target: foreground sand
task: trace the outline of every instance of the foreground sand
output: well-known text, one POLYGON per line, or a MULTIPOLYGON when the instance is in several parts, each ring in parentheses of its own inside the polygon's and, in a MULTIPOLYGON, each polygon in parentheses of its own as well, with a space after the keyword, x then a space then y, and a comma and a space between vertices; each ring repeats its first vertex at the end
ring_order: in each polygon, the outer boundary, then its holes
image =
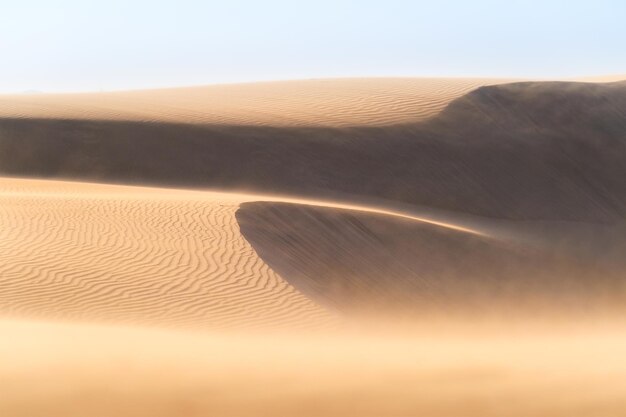
POLYGON ((476 324, 457 329, 424 328, 394 332, 325 334, 273 333, 264 334, 186 333, 115 327, 1 320, 0 325, 0 390, 0 415, 13 417, 80 416, 106 417, 239 416, 464 416, 473 417, 506 416, 527 417, 622 416, 626 411, 626 362, 623 357, 626 344, 623 326, 560 328, 535 326, 530 329, 495 328, 479 330, 476 324))

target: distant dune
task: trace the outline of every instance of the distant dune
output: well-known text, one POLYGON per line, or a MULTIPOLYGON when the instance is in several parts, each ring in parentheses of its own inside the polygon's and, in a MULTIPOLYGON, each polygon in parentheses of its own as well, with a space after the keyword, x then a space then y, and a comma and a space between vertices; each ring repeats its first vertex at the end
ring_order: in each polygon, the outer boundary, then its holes
POLYGON ((556 82, 544 83, 533 82, 481 87, 451 102, 444 110, 427 120, 386 126, 335 127, 243 126, 236 124, 202 124, 154 122, 86 120, 78 116, 72 119, 0 118, 0 173, 6 175, 232 190, 257 193, 286 194, 313 198, 362 200, 377 199, 386 204, 405 204, 492 217, 523 220, 558 220, 600 222, 622 221, 626 214, 626 144, 623 139, 626 122, 626 82, 601 84, 556 82))
POLYGON ((623 340, 626 260, 626 81, 602 83, 409 78, 288 81, 112 93, 0 96, 0 358, 0 404, 1 416, 120 416, 291 415, 584 416, 589 409, 607 416, 624 411, 623 362, 616 363, 623 340))
POLYGON ((19 95, 0 96, 0 118, 30 118, 131 121, 142 122, 208 124, 214 125, 323 126, 387 125, 419 121, 434 115, 452 100, 480 86, 508 82, 512 80, 488 79, 363 78, 359 79, 321 79, 216 85, 197 87, 106 93, 19 95))

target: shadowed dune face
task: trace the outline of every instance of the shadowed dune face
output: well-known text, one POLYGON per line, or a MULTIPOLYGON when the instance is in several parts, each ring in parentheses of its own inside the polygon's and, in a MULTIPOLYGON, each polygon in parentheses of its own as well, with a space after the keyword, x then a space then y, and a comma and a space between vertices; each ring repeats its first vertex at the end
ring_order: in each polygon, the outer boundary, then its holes
POLYGON ((626 249, 626 226, 619 230, 595 229, 568 236, 541 236, 553 240, 547 247, 466 233, 406 219, 356 211, 272 202, 251 202, 242 204, 236 215, 243 235, 270 267, 289 280, 291 284, 320 303, 347 312, 374 310, 378 312, 418 311, 498 313, 538 312, 529 306, 546 310, 586 312, 595 308, 612 308, 622 305, 626 298, 626 289, 623 278, 626 262, 621 255, 626 249))
POLYGON ((0 172, 6 175, 49 177, 196 187, 213 187, 329 198, 358 199, 371 198, 506 219, 535 220, 566 220, 610 223, 624 218, 626 214, 626 133, 626 82, 605 84, 565 83, 523 83, 482 87, 454 101, 439 115, 425 122, 382 127, 325 127, 321 128, 154 123, 80 120, 0 119, 0 172))

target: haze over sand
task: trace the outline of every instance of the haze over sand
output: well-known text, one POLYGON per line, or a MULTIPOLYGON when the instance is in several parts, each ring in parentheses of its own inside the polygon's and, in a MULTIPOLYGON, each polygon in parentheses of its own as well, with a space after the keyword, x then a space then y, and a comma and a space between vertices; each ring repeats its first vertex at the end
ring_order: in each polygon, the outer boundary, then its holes
POLYGON ((294 81, 133 92, 0 97, 0 231, 0 416, 345 416, 416 415, 449 416, 618 416, 626 412, 623 309, 625 299, 626 193, 626 83, 528 82, 507 84, 505 80, 421 79, 359 79, 294 81))

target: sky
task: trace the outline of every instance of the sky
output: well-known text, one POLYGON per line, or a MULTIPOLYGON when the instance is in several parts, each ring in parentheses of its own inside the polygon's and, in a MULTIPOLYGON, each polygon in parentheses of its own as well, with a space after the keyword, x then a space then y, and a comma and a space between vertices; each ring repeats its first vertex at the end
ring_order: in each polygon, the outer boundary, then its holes
POLYGON ((541 78, 553 78, 626 73, 626 0, 545 0, 541 1, 491 0, 412 0, 345 0, 173 1, 147 0, 0 0, 0 93, 80 91, 100 91, 268 80, 368 76, 467 76, 541 78))

